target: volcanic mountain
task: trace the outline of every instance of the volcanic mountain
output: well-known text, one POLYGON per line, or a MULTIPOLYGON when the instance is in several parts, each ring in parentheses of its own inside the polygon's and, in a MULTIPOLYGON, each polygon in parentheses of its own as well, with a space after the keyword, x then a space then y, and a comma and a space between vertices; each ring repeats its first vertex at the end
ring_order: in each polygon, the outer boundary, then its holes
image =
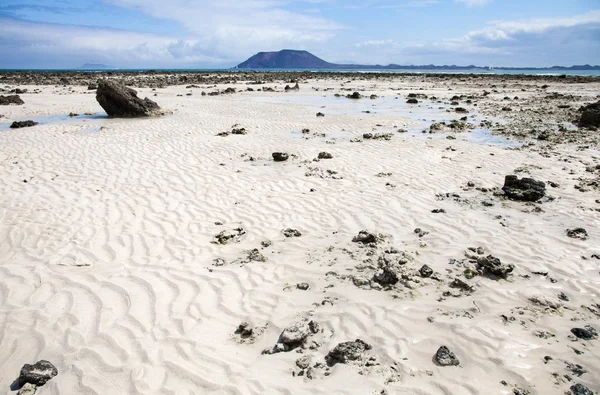
POLYGON ((313 68, 324 69, 337 67, 337 65, 329 63, 321 59, 306 51, 300 50, 282 50, 278 52, 261 52, 253 56, 239 65, 235 68, 261 69, 263 68, 288 69, 306 69, 313 68))

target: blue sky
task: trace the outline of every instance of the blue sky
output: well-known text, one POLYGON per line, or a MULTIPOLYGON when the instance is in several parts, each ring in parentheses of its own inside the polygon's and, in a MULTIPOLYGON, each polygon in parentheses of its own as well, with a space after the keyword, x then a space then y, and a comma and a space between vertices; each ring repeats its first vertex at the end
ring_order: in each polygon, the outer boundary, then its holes
POLYGON ((330 62, 350 62, 366 64, 441 64, 509 66, 542 66, 584 64, 600 64, 600 0, 226 0, 214 1, 190 0, 0 0, 0 68, 73 68, 85 63, 101 63, 123 68, 154 67, 231 67, 260 51, 286 49, 305 49, 330 62))

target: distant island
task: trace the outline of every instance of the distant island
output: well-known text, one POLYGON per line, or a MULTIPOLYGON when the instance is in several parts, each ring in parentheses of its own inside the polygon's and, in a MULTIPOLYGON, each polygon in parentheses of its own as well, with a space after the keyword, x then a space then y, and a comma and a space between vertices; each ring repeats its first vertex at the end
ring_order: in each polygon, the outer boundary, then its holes
POLYGON ((319 58, 307 51, 301 50, 291 50, 285 49, 278 52, 261 52, 253 56, 235 67, 237 69, 325 69, 348 70, 417 70, 421 69, 426 70, 489 70, 493 69, 504 70, 600 70, 600 66, 582 65, 577 65, 568 67, 560 66, 556 66, 544 68, 534 67, 484 67, 472 65, 465 66, 449 65, 399 65, 395 64, 383 65, 338 64, 331 63, 319 58))
POLYGON ((89 63, 85 63, 85 64, 79 67, 78 68, 78 69, 95 70, 114 69, 116 68, 113 66, 102 64, 89 63))

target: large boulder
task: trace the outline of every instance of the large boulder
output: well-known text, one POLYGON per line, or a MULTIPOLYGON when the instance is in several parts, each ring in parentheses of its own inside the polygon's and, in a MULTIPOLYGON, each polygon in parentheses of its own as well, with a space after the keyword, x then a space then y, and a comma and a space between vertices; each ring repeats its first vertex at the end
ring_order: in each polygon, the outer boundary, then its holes
POLYGON ((515 175, 507 175, 502 189, 509 199, 534 202, 544 197, 546 191, 544 182, 538 181, 531 178, 524 178, 520 179, 515 175))
POLYGON ((372 346, 365 342, 360 339, 356 339, 358 340, 340 343, 333 349, 329 351, 325 358, 329 365, 333 365, 337 363, 346 363, 349 361, 354 361, 362 358, 363 355, 366 351, 371 350, 372 346))
POLYGON ((580 119, 579 126, 584 127, 600 127, 600 101, 586 106, 581 108, 582 114, 580 119))
POLYGON ((114 80, 103 79, 98 81, 98 86, 96 96, 98 102, 109 116, 120 117, 144 117, 162 115, 166 112, 161 110, 157 103, 147 98, 143 99, 138 98, 135 90, 127 87, 123 84, 114 80))
POLYGON ((8 105, 12 104, 19 105, 23 105, 24 103, 22 99, 21 99, 19 95, 10 95, 6 96, 0 95, 0 105, 8 105))

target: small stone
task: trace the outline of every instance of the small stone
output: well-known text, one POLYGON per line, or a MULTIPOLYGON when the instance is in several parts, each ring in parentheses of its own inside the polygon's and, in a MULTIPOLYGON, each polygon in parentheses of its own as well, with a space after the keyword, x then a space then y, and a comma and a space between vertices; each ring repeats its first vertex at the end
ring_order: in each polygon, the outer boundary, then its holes
POLYGON ((236 334, 239 334, 242 338, 246 338, 252 336, 253 332, 252 328, 248 322, 243 322, 238 325, 237 331, 236 329, 236 334))
POLYGON ((37 386, 33 384, 29 383, 26 383, 26 384, 22 386, 17 394, 18 395, 33 395, 35 394, 37 390, 37 386))
POLYGON ((310 333, 310 329, 307 321, 299 321, 291 324, 283 330, 279 338, 279 342, 289 346, 295 346, 305 341, 310 333))
POLYGON ((44 360, 41 360, 34 364, 35 365, 25 364, 21 369, 20 374, 18 379, 19 385, 24 386, 27 382, 36 386, 43 386, 50 380, 58 374, 58 371, 54 365, 48 361, 44 360))
POLYGON ((531 394, 530 391, 522 388, 514 388, 513 391, 513 395, 529 395, 531 394))
POLYGON ((274 160, 274 161, 278 162, 287 161, 289 158, 289 154, 280 152, 275 152, 271 154, 273 155, 272 156, 274 160))
POLYGON ((597 332, 594 328, 590 326, 586 326, 586 328, 575 328, 571 329, 571 333, 577 337, 577 338, 585 340, 592 340, 597 338, 598 337, 598 333, 597 332))
POLYGON ((572 229, 567 229, 566 233, 568 237, 573 238, 577 238, 582 240, 586 240, 588 239, 588 235, 587 231, 583 228, 576 228, 572 229))
POLYGON ((297 367, 304 370, 310 367, 312 361, 311 356, 307 355, 304 356, 296 360, 296 362, 295 362, 297 367))
POLYGON ((349 361, 353 361, 361 358, 365 351, 369 350, 373 347, 362 340, 358 339, 357 340, 340 343, 332 350, 329 352, 325 358, 329 365, 333 365, 336 363, 345 363, 349 361))
POLYGON ((301 232, 300 232, 296 229, 288 228, 284 230, 281 232, 285 235, 284 236, 289 238, 292 237, 298 237, 302 236, 301 232))
POLYGON ((334 156, 330 153, 326 152, 320 152, 318 155, 318 159, 332 159, 333 157, 334 156))
POLYGON ((421 276, 424 278, 430 278, 433 273, 433 272, 432 268, 425 264, 425 265, 422 266, 419 271, 421 276))
POLYGON ((398 283, 399 279, 396 273, 391 266, 385 266, 377 271, 373 277, 373 281, 374 281, 384 286, 389 285, 394 285, 398 283))
POLYGON ((38 123, 31 120, 26 120, 28 121, 14 121, 9 127, 14 129, 17 128, 31 127, 39 124, 38 123))
POLYGON ((440 213, 446 213, 445 209, 435 209, 430 212, 437 214, 440 213))
POLYGON ((485 274, 506 278, 514 269, 514 265, 510 264, 502 264, 499 258, 497 258, 491 255, 487 255, 489 256, 478 258, 477 263, 478 269, 482 271, 485 274))
POLYGON ((441 346, 436 353, 435 359, 439 365, 444 366, 458 366, 460 363, 455 354, 449 349, 445 346, 441 346))
POLYGON ((567 302, 570 301, 569 297, 563 292, 562 292, 558 294, 558 297, 559 299, 567 302))
POLYGON ((594 395, 594 393, 590 389, 579 383, 570 387, 570 389, 573 395, 594 395))
POLYGON ((308 283, 299 283, 296 285, 297 289, 302 290, 304 291, 309 289, 310 287, 308 283))
POLYGON ((326 115, 324 114, 320 112, 319 112, 315 115, 318 117, 323 117, 326 115))

